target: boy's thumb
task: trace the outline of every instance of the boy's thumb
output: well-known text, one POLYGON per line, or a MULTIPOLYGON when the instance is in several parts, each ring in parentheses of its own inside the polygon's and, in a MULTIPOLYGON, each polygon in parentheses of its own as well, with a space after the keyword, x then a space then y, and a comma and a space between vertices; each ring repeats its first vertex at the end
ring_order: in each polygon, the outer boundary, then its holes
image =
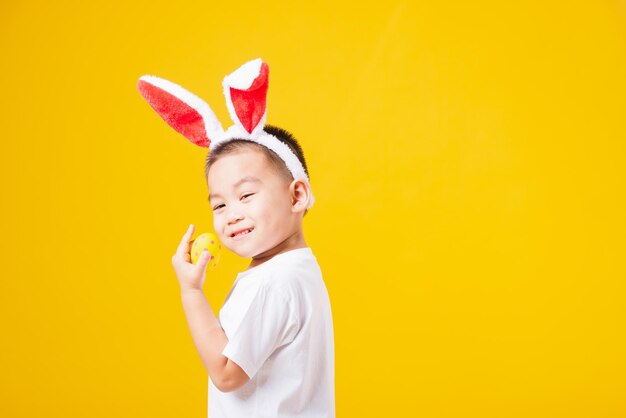
POLYGON ((202 269, 203 270, 205 269, 209 262, 211 258, 211 255, 209 251, 204 249, 201 255, 199 263, 198 263, 202 269))

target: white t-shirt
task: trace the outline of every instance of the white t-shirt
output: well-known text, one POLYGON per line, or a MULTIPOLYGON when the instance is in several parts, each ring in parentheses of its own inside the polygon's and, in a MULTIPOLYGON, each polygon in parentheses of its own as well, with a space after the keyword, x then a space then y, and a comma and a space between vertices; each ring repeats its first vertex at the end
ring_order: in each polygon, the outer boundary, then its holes
POLYGON ((218 319, 229 341, 222 353, 242 368, 251 379, 242 387, 235 391, 224 393, 217 389, 209 377, 208 404, 208 418, 251 418, 272 417, 335 418, 334 334, 330 302, 318 262, 309 246, 281 253, 260 265, 239 273, 219 314, 218 319))

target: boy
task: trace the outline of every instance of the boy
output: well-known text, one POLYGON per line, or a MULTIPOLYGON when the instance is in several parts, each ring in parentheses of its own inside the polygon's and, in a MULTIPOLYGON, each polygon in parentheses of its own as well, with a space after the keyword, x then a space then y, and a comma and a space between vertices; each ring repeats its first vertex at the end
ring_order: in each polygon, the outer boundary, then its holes
MULTIPOLYGON (((243 140, 233 140, 210 152, 207 161, 206 170, 214 219, 214 228, 224 246, 242 257, 253 259, 247 269, 239 274, 216 320, 197 280, 186 277, 193 226, 186 233, 173 260, 181 286, 183 306, 195 345, 209 374, 209 417, 278 417, 283 416, 334 417, 334 352, 332 320, 329 299, 316 258, 305 242, 302 229, 302 221, 310 195, 306 183, 301 180, 288 180, 292 177, 281 160, 272 155, 272 151, 256 143, 243 140)), ((195 269, 202 277, 210 257, 206 251, 195 269)), ((267 126, 265 130, 277 135, 278 129, 267 126)))
MULTIPOLYGON (((224 246, 242 257, 253 258, 247 269, 239 273, 217 318, 202 291, 206 268, 211 256, 206 250, 195 266, 189 262, 193 225, 185 232, 172 261, 180 285, 183 307, 195 346, 209 375, 208 418, 233 417, 335 417, 334 376, 334 342, 332 316, 329 298, 316 257, 304 241, 302 221, 313 201, 304 154, 297 141, 285 130, 264 124, 267 83, 267 66, 259 60, 249 62, 225 79, 227 103, 236 125, 223 134, 213 135, 212 148, 207 157, 205 169, 215 230, 224 246), (242 96, 246 106, 241 107, 242 96)), ((205 139, 191 132, 194 119, 180 110, 171 111, 172 95, 181 98, 181 87, 174 88, 161 80, 151 80, 153 84, 144 88, 143 94, 164 119, 197 145, 205 139), (157 99, 166 90, 167 100, 157 99), (183 130, 177 123, 186 125, 183 130)), ((183 102, 202 113, 203 129, 212 124, 205 108, 188 96, 183 102)))

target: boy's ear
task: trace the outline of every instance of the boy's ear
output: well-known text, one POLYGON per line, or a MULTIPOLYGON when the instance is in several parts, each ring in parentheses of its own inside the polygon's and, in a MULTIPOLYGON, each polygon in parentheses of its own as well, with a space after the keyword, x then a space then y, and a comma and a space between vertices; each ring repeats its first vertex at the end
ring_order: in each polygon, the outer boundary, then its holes
POLYGON ((306 210, 311 196, 309 187, 305 181, 301 179, 296 179, 291 182, 289 189, 292 205, 292 212, 303 212, 306 210))

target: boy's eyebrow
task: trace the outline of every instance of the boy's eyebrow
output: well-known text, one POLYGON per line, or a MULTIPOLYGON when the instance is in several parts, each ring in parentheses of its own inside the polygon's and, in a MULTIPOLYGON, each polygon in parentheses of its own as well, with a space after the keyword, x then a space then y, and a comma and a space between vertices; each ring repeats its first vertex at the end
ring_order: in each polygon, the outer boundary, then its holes
MULTIPOLYGON (((242 184, 246 182, 250 182, 261 183, 263 182, 258 178, 253 176, 247 176, 242 178, 235 183, 233 187, 236 188, 240 186, 242 184)), ((208 197, 209 203, 213 198, 217 197, 221 197, 221 195, 217 194, 210 193, 208 197)))

